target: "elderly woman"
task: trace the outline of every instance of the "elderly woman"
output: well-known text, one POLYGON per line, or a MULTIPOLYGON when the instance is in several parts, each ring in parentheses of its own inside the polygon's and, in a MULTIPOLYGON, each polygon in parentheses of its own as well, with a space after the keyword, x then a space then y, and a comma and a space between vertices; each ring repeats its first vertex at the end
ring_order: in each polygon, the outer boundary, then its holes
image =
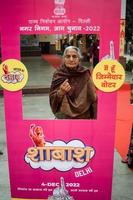
POLYGON ((97 98, 95 88, 91 79, 90 74, 88 69, 80 65, 81 57, 80 49, 74 46, 70 46, 65 49, 63 57, 63 63, 55 72, 53 76, 50 92, 50 102, 51 108, 53 112, 57 119, 95 119, 96 117, 96 110, 97 98))

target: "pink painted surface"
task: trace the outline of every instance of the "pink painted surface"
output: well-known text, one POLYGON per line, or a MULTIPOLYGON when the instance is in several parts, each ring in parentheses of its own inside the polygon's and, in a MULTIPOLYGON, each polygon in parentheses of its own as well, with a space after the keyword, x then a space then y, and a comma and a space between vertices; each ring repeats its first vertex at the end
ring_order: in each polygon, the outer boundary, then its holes
MULTIPOLYGON (((17 188, 43 188, 41 185, 42 182, 59 182, 59 178, 63 176, 66 182, 72 183, 76 182, 80 183, 80 189, 98 189, 98 192, 71 192, 69 193, 77 200, 85 199, 83 200, 111 200, 112 177, 113 165, 114 142, 116 111, 116 92, 109 93, 99 92, 98 95, 98 119, 93 121, 91 120, 62 120, 24 120, 22 112, 22 95, 21 91, 13 92, 4 91, 5 111, 7 136, 8 152, 10 174, 11 192, 12 197, 20 198, 41 199, 46 198, 53 193, 50 191, 34 191, 17 190, 17 188), (80 139, 86 145, 95 147, 96 154, 86 167, 90 166, 93 170, 93 173, 77 178, 74 175, 74 171, 79 171, 74 169, 67 172, 61 172, 55 169, 48 172, 40 169, 33 169, 23 160, 28 147, 32 146, 29 136, 29 128, 32 123, 42 126, 47 140, 52 142, 58 139, 68 142, 74 139, 80 139)), ((1 43, 2 47, 2 61, 11 58, 20 59, 20 34, 37 34, 44 33, 48 34, 57 33, 69 33, 68 26, 77 25, 82 27, 81 31, 72 31, 72 33, 83 33, 87 34, 96 33, 100 33, 100 57, 102 57, 109 53, 109 42, 113 39, 115 46, 115 54, 118 58, 120 6, 120 0, 105 1, 101 0, 90 1, 86 0, 82 1, 76 1, 66 0, 64 6, 66 10, 66 18, 71 20, 70 24, 62 24, 65 27, 63 31, 55 31, 54 26, 60 25, 56 22, 53 24, 48 24, 50 31, 35 31, 34 24, 29 25, 28 20, 35 19, 33 20, 48 19, 54 19, 58 20, 58 18, 54 18, 53 10, 55 9, 54 1, 50 0, 28 0, 30 1, 22 0, 17 1, 13 0, 11 5, 8 0, 4 0, 1 4, 0 22, 2 39, 1 43), (79 18, 85 19, 90 18, 90 24, 79 24, 78 21, 79 18), (32 31, 20 31, 19 27, 31 27, 32 31), (101 28, 96 30, 90 30, 85 26, 97 26, 101 28)))

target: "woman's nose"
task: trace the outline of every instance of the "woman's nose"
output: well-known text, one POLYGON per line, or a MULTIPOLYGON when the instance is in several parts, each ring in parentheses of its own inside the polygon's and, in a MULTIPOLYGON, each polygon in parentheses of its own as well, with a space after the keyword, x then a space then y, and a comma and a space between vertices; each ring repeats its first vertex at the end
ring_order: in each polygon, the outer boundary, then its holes
POLYGON ((74 60, 73 56, 70 56, 70 60, 73 61, 74 60))

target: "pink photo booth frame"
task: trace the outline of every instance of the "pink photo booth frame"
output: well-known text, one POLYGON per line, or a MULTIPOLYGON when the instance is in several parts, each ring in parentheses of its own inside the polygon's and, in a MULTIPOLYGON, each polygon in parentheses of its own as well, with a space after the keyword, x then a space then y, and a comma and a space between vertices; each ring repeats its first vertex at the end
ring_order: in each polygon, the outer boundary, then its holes
MULTIPOLYGON (((98 112, 96 120, 36 120, 31 119, 27 120, 23 119, 22 100, 22 91, 11 92, 4 89, 5 114, 7 138, 8 154, 10 178, 11 194, 11 199, 46 199, 52 195, 53 191, 58 185, 62 176, 64 179, 66 188, 74 199, 79 200, 83 199, 86 200, 111 200, 113 165, 114 145, 116 118, 116 106, 117 92, 105 93, 98 90, 98 112), (88 147, 93 149, 93 153, 90 157, 90 160, 84 165, 79 166, 73 164, 70 168, 61 161, 63 166, 67 168, 62 169, 58 166, 53 165, 52 160, 46 165, 52 165, 51 169, 37 165, 36 167, 30 163, 26 155, 27 149, 33 146, 29 137, 29 129, 31 124, 35 124, 41 127, 45 133, 46 141, 53 145, 58 142, 62 145, 70 144, 74 146, 77 143, 86 149, 88 147)), ((64 1, 40 0, 18 0, 20 1, 13 0, 11 5, 6 0, 1 3, 2 7, 0 17, 1 17, 2 55, 2 60, 11 59, 16 59, 20 60, 20 34, 100 34, 100 59, 108 54, 110 50, 110 41, 114 42, 116 60, 118 58, 119 48, 120 14, 121 0, 104 1, 100 0, 90 1, 86 0, 82 1, 76 1, 68 0, 64 1)))

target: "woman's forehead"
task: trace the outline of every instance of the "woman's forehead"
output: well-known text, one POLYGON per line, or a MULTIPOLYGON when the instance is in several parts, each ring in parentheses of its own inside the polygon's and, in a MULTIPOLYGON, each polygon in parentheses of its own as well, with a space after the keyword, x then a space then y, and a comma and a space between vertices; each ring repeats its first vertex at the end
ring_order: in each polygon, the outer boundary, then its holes
POLYGON ((66 53, 67 54, 74 54, 78 55, 78 52, 74 49, 68 49, 66 53))

